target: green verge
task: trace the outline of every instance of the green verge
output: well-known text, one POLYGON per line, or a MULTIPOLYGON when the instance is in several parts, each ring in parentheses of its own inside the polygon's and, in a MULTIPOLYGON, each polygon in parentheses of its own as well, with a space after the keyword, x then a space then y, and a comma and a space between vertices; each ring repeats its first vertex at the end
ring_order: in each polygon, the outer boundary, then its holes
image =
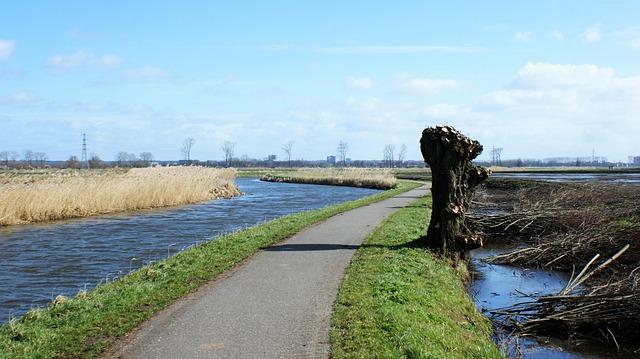
POLYGON ((233 233, 180 253, 164 261, 154 263, 112 282, 98 286, 92 291, 79 293, 75 298, 56 301, 44 309, 31 310, 21 318, 0 326, 0 358, 63 358, 96 357, 116 339, 131 331, 152 315, 183 296, 215 278, 224 271, 238 264, 262 248, 283 240, 311 225, 337 214, 397 195, 421 185, 415 182, 403 182, 397 188, 357 200, 319 209, 285 216, 269 222, 233 233))
POLYGON ((464 282, 467 275, 465 270, 455 270, 447 259, 438 257, 422 247, 417 239, 426 233, 431 197, 425 197, 413 205, 400 210, 386 220, 365 242, 357 252, 344 278, 334 309, 331 334, 332 358, 504 358, 491 339, 492 331, 489 320, 477 312, 471 299, 466 293, 464 282))

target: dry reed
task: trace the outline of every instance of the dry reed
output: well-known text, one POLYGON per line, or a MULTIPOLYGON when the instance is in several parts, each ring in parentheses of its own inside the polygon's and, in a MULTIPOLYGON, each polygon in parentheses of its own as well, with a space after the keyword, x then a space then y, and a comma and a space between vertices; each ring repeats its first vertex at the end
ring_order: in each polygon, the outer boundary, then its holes
POLYGON ((391 171, 386 169, 365 169, 346 168, 342 169, 300 169, 293 172, 281 174, 269 174, 262 176, 261 180, 265 181, 315 184, 345 186, 359 187, 379 189, 389 189, 396 186, 397 180, 391 171))
POLYGON ((234 183, 236 172, 232 170, 197 167, 160 167, 156 168, 138 168, 127 171, 119 170, 95 171, 58 171, 26 173, 4 173, 0 178, 0 225, 10 225, 90 216, 100 214, 155 208, 186 204, 220 198, 228 198, 241 194, 234 183))

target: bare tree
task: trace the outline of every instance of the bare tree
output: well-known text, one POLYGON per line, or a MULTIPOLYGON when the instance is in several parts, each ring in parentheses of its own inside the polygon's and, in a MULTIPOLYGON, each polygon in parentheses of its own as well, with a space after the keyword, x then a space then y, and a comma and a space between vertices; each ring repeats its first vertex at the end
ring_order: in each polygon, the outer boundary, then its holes
POLYGON ((397 157, 398 165, 402 167, 405 159, 407 148, 405 144, 402 144, 398 153, 397 157))
POLYGON ((33 151, 29 150, 26 150, 24 153, 23 158, 26 164, 30 165, 31 166, 33 162, 34 158, 34 154, 33 151))
POLYGON ((46 153, 42 152, 35 152, 33 155, 36 166, 40 167, 44 167, 45 163, 47 158, 46 153))
POLYGON ((192 137, 187 137, 183 142, 181 149, 181 152, 183 156, 183 159, 189 162, 191 161, 191 152, 192 148, 195 143, 195 139, 191 138, 192 137))
POLYGON ((230 164, 233 158, 235 146, 235 143, 227 141, 220 147, 224 154, 226 166, 229 167, 230 164))
POLYGON ((125 167, 130 167, 137 158, 135 154, 129 153, 122 151, 116 155, 116 162, 118 166, 125 167))
POLYGON ((71 155, 67 161, 66 160, 65 167, 68 168, 76 169, 80 168, 80 162, 77 156, 73 155, 72 156, 71 155))
POLYGON ((93 153, 91 153, 88 163, 90 168, 99 168, 103 166, 102 160, 100 158, 97 154, 93 153))
POLYGON ((348 150, 348 143, 344 141, 340 141, 337 150, 339 157, 339 161, 343 163, 341 164, 346 167, 346 157, 348 150))
POLYGON ((4 167, 7 168, 8 168, 9 163, 10 153, 9 151, 0 151, 0 161, 4 162, 4 167))
POLYGON ((9 158, 11 162, 15 165, 15 164, 18 160, 20 158, 20 154, 18 152, 14 151, 9 151, 9 158))
POLYGON ((291 167, 292 150, 294 143, 294 141, 288 141, 282 148, 282 149, 285 153, 288 161, 288 167, 291 167))
POLYGON ((140 156, 140 159, 143 163, 145 167, 148 167, 153 160, 154 158, 152 153, 150 152, 141 152, 139 158, 140 156))
POLYGON ((385 145, 383 153, 384 153, 384 162, 387 164, 385 165, 391 168, 394 167, 395 155, 395 146, 391 144, 386 144, 388 145, 385 145))

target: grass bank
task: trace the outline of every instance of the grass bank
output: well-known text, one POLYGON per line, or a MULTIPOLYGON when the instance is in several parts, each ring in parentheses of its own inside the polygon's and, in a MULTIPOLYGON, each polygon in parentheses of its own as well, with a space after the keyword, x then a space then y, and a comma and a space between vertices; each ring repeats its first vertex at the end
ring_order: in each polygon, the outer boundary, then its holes
POLYGON ((99 286, 92 291, 79 293, 75 298, 58 298, 46 309, 29 311, 25 316, 0 327, 0 358, 61 358, 96 357, 116 339, 129 332, 155 313, 214 278, 224 271, 238 264, 262 248, 283 240, 309 226, 339 213, 385 199, 419 186, 417 182, 401 182, 397 188, 361 199, 320 209, 290 215, 222 237, 216 240, 180 253, 169 259, 143 268, 110 283, 99 286))
POLYGON ((380 226, 357 252, 346 274, 334 309, 331 337, 333 358, 497 358, 503 357, 491 339, 492 331, 489 321, 476 310, 472 301, 468 296, 463 283, 467 273, 456 271, 447 259, 439 258, 414 242, 427 231, 427 214, 430 207, 431 198, 425 198, 413 205, 398 211, 380 226))
POLYGON ((241 194, 234 182, 236 170, 198 167, 159 167, 157 168, 135 168, 128 171, 116 170, 94 171, 34 171, 33 174, 21 172, 3 172, 0 176, 0 226, 91 216, 101 214, 180 205, 220 198, 227 198, 241 194))
POLYGON ((266 174, 261 177, 262 181, 277 182, 300 183, 343 186, 358 187, 378 189, 390 189, 396 186, 397 181, 392 172, 386 169, 341 168, 337 169, 332 168, 330 169, 299 169, 295 171, 280 173, 279 172, 266 174))

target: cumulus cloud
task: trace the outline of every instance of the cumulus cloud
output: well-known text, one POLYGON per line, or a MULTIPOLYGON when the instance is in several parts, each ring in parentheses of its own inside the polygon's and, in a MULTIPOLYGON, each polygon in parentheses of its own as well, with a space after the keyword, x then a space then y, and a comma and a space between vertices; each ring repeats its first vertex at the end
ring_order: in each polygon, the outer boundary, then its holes
POLYGON ((0 60, 5 61, 10 59, 14 51, 15 47, 15 42, 10 40, 0 39, 0 60))
POLYGON ((373 85, 373 80, 369 77, 362 77, 348 76, 347 79, 347 85, 349 88, 366 90, 370 89, 373 85))
POLYGON ((97 56, 90 53, 79 50, 72 53, 64 54, 56 54, 48 59, 47 64, 54 72, 67 72, 76 69, 89 67, 108 68, 117 68, 122 64, 123 60, 117 55, 109 54, 101 56, 97 56))
POLYGON ((601 24, 597 23, 592 26, 588 28, 583 32, 582 37, 585 42, 590 43, 595 43, 599 41, 600 41, 602 35, 601 24))
POLYGON ((399 84, 402 89, 408 92, 416 94, 433 94, 445 90, 455 88, 458 84, 456 80, 439 78, 428 78, 412 77, 408 75, 400 75, 396 77, 399 84))
POLYGON ((526 42, 530 41, 533 34, 532 32, 516 32, 514 36, 515 41, 520 42, 526 42))

